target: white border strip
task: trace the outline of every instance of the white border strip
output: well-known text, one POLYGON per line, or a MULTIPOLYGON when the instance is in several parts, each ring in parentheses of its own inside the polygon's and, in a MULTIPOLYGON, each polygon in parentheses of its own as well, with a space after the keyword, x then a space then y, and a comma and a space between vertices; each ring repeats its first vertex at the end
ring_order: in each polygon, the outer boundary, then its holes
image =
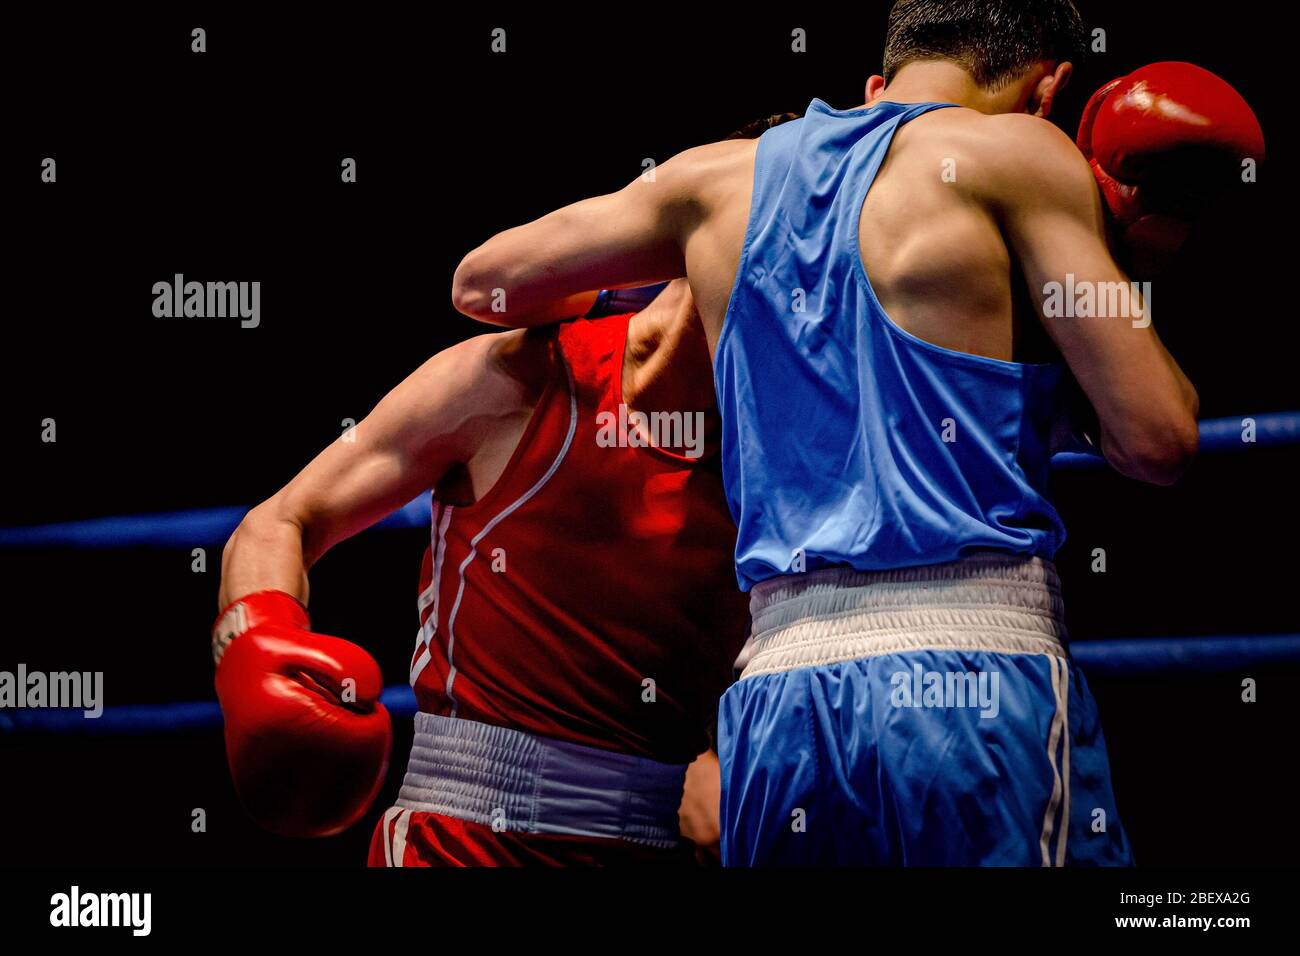
POLYGON ((477 555, 477 546, 498 524, 537 494, 549 481, 567 455, 576 432, 577 418, 576 395, 572 372, 566 359, 561 355, 569 387, 570 409, 570 418, 568 431, 562 447, 546 472, 530 489, 488 521, 470 543, 470 551, 458 568, 459 580, 456 597, 447 622, 448 640, 447 651, 448 675, 445 685, 445 692, 452 704, 450 716, 457 717, 458 705, 453 692, 453 685, 457 672, 453 656, 456 639, 455 623, 464 595, 466 570, 477 555))

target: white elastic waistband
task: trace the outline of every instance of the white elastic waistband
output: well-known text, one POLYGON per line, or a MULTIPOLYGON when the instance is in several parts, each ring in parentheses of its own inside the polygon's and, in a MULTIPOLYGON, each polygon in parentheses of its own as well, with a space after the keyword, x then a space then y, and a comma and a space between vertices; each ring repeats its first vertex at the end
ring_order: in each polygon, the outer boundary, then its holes
POLYGON ((530 735, 516 730, 420 712, 415 715, 415 734, 409 766, 396 804, 414 811, 431 812, 518 832, 619 838, 651 846, 672 847, 679 841, 678 816, 686 767, 530 735))
POLYGON ((741 678, 912 650, 953 649, 1066 656, 1060 584, 1053 564, 1040 558, 983 553, 946 564, 868 572, 837 568, 779 577, 758 583, 751 591, 752 652, 741 678))

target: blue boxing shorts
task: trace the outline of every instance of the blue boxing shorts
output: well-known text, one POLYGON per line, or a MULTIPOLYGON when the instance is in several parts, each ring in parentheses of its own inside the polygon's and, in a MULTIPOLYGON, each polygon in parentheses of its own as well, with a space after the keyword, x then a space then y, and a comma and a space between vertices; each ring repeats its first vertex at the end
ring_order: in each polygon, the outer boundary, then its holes
POLYGON ((1052 564, 1039 558, 982 553, 948 564, 873 572, 833 569, 763 581, 752 590, 753 652, 740 680, 723 696, 719 720, 722 852, 725 865, 1130 865, 1131 850, 1116 810, 1105 746, 1094 700, 1066 648, 1058 577, 1052 564))

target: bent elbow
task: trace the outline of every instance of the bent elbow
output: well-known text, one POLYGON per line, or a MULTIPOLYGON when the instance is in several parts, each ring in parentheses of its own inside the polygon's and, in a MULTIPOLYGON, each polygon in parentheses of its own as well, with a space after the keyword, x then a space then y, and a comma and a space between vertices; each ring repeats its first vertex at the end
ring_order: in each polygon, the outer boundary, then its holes
POLYGON ((484 271, 477 262, 477 249, 467 255, 458 266, 454 274, 452 284, 452 305, 458 312, 480 321, 493 321, 492 300, 492 291, 484 271))
POLYGON ((1150 430, 1138 440, 1106 449, 1106 457, 1117 471, 1133 479, 1163 486, 1171 485, 1183 475, 1196 455, 1199 447, 1199 433, 1195 419, 1189 415, 1184 418, 1150 430))

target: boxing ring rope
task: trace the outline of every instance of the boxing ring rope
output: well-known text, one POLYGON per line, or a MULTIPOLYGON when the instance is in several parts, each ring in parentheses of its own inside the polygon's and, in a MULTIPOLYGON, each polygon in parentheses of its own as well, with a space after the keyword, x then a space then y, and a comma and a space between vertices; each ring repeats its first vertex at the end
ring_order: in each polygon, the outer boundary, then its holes
MULTIPOLYGON (((58 523, 0 529, 0 549, 45 548, 113 549, 124 548, 186 549, 224 544, 248 509, 237 506, 108 517, 58 523)), ((1300 410, 1247 416, 1204 420, 1200 424, 1201 453, 1219 455, 1260 448, 1300 444, 1300 410), (1255 422, 1255 442, 1242 441, 1245 419, 1255 422)), ((427 494, 423 494, 376 524, 374 528, 427 528, 431 520, 431 504, 427 494)), ((1107 466, 1100 454, 1059 453, 1051 459, 1054 471, 1099 470, 1107 466)))
MULTIPOLYGON (((1282 664, 1300 664, 1300 633, 1290 634, 1163 638, 1101 639, 1072 643, 1071 654, 1090 678, 1224 673, 1282 664)), ((0 710, 0 734, 15 733, 75 734, 79 736, 158 736, 177 733, 216 731, 222 727, 222 715, 215 700, 156 704, 139 704, 105 707, 100 717, 90 720, 78 709, 0 710)), ((410 686, 397 685, 384 689, 380 699, 394 719, 412 717, 416 711, 416 698, 410 686)))
MULTIPOLYGON (((1202 454, 1224 455, 1248 451, 1258 447, 1273 447, 1300 444, 1300 411, 1288 411, 1249 416, 1208 419, 1199 422, 1200 450, 1202 454), (1254 442, 1243 441, 1247 420, 1255 424, 1254 442)), ((1098 454, 1064 452, 1052 456, 1052 467, 1054 471, 1098 470, 1107 467, 1105 460, 1098 454)))
MULTIPOLYGON (((189 549, 196 547, 222 546, 248 511, 248 507, 226 506, 212 508, 106 517, 76 521, 0 529, 0 550, 31 548, 117 549, 126 548, 189 549)), ((431 520, 431 503, 427 493, 423 494, 378 522, 372 529, 399 528, 427 528, 431 520)))
MULTIPOLYGON (((1225 673, 1253 667, 1300 663, 1300 635, 1294 634, 1098 639, 1071 644, 1073 657, 1090 677, 1225 673)), ((0 529, 0 550, 137 548, 184 549, 222 545, 249 509, 232 506, 161 513, 130 515, 0 529)), ((106 707, 99 719, 87 719, 79 709, 0 710, 0 733, 30 733, 131 736, 210 731, 221 727, 221 713, 215 700, 106 707)), ((1300 410, 1204 420, 1199 424, 1202 455, 1236 454, 1256 448, 1300 445, 1300 410), (1249 421, 1254 426, 1254 441, 1242 440, 1249 421)), ((425 493, 376 524, 373 528, 429 528, 432 504, 425 493)), ((394 717, 409 717, 416 711, 415 695, 408 685, 386 687, 380 698, 394 717)), ((1095 470, 1106 467, 1100 455, 1059 453, 1051 460, 1055 471, 1095 470)))

